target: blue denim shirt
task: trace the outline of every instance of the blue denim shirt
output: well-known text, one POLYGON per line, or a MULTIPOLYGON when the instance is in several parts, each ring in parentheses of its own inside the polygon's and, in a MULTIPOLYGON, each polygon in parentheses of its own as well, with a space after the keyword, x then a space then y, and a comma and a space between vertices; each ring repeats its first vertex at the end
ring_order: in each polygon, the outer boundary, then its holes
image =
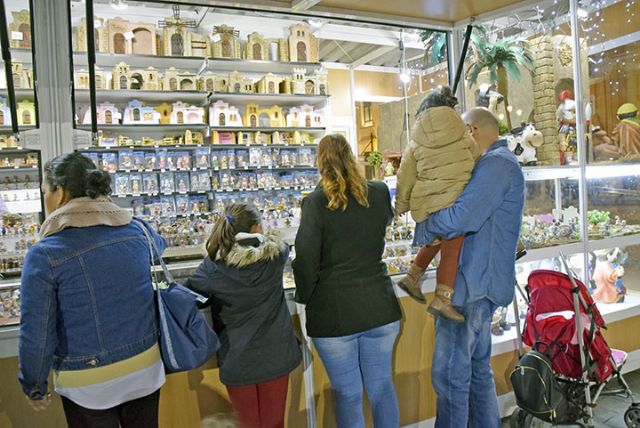
MULTIPOLYGON (((30 249, 25 259, 21 283, 21 318, 19 342, 19 380, 25 394, 37 399, 47 392, 47 378, 50 370, 77 370, 107 365, 139 354, 157 342, 157 331, 150 271, 150 257, 146 238, 139 226, 133 223, 121 227, 95 226, 80 228, 68 228, 44 238, 30 249)), ((158 251, 163 251, 166 245, 164 240, 146 225, 154 237, 158 251)))
POLYGON ((499 140, 479 159, 474 169, 472 177, 463 192, 452 206, 432 214, 426 221, 419 224, 416 229, 416 244, 423 245, 430 242, 438 236, 449 239, 462 234, 466 235, 459 263, 459 269, 455 285, 455 291, 452 303, 458 307, 485 298, 500 306, 508 305, 513 299, 515 276, 515 256, 522 218, 525 189, 524 177, 515 157, 508 149, 506 140, 499 140))

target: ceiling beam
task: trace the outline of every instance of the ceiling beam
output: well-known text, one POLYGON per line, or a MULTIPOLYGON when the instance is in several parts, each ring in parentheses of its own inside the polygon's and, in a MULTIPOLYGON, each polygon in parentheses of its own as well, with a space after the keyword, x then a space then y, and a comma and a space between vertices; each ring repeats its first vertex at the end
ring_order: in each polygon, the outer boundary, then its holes
POLYGON ((388 53, 397 49, 397 46, 383 46, 375 49, 357 59, 351 63, 352 67, 356 68, 360 66, 368 63, 388 53))
POLYGON ((321 0, 292 0, 291 3, 291 9, 295 12, 300 12, 305 11, 320 3, 321 0))

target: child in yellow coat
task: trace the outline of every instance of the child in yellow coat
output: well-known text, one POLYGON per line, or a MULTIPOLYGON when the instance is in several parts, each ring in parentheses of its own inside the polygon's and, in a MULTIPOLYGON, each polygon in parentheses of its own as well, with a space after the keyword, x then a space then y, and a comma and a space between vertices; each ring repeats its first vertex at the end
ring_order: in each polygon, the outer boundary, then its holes
MULTIPOLYGON (((449 87, 443 86, 430 92, 420 105, 412 131, 411 140, 403 155, 399 170, 395 211, 399 215, 409 211, 416 223, 425 222, 430 214, 453 205, 470 179, 476 161, 480 155, 477 145, 467 131, 464 123, 459 115, 453 108, 457 104, 457 100, 449 87)), ((441 251, 441 258, 437 273, 437 283, 435 297, 428 307, 429 312, 457 322, 464 322, 464 317, 450 304, 458 268, 458 261, 464 240, 463 236, 421 247, 406 276, 400 280, 399 286, 412 297, 422 303, 426 302, 420 288, 420 280, 424 272, 437 253, 441 251)))

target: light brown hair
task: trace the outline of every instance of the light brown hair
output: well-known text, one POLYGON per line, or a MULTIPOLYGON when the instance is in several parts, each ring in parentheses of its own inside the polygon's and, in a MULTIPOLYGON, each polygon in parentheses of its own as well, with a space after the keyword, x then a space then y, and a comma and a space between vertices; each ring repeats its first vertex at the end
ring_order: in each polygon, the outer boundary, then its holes
POLYGON ((319 144, 318 153, 318 166, 321 177, 321 183, 323 190, 329 201, 327 207, 332 210, 341 209, 346 210, 348 203, 348 194, 351 194, 358 204, 368 208, 368 189, 366 180, 359 171, 352 151, 345 137, 339 134, 331 134, 322 138, 319 144))
POLYGON ((248 204, 232 204, 227 207, 224 212, 215 224, 211 234, 206 243, 206 248, 210 259, 214 261, 218 259, 225 261, 235 242, 235 235, 239 233, 249 233, 253 226, 260 224, 261 220, 261 214, 255 206, 248 204))

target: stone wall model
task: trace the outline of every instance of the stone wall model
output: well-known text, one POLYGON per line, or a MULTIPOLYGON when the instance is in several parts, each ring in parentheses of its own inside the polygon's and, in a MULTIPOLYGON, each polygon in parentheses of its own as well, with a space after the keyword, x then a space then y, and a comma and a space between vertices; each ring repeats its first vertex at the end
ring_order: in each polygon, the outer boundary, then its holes
MULTIPOLYGON (((405 105, 404 99, 387 103, 380 105, 380 123, 378 127, 378 148, 383 154, 386 150, 398 152, 402 152, 406 147, 407 141, 403 128, 405 105)), ((410 126, 413 125, 416 111, 425 94, 417 94, 408 98, 410 126)))

